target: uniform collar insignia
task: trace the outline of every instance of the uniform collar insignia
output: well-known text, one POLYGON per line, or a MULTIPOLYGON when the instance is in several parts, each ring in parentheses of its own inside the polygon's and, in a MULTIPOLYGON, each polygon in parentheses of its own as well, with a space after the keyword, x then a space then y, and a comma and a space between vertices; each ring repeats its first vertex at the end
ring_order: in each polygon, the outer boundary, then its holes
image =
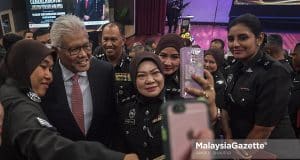
POLYGON ((248 73, 252 73, 254 71, 250 68, 249 68, 245 71, 248 73))
POLYGON ((35 93, 31 91, 29 91, 25 94, 33 101, 39 103, 41 102, 41 98, 35 93))
POLYGON ((134 118, 136 114, 136 110, 134 109, 132 109, 130 110, 128 115, 130 119, 133 119, 134 118))

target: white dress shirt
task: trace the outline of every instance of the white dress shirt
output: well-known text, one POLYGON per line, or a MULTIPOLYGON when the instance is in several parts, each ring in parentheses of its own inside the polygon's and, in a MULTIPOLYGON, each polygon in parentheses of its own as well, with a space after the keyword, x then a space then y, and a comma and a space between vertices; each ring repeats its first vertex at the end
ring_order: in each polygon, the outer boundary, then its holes
MULTIPOLYGON (((83 104, 84 118, 85 134, 87 134, 87 132, 91 124, 93 113, 93 106, 91 92, 87 74, 87 72, 79 72, 77 73, 79 76, 79 80, 78 80, 82 94, 83 98, 83 104)), ((74 75, 74 73, 69 70, 65 67, 63 65, 59 59, 59 64, 62 70, 62 74, 64 82, 65 89, 69 106, 69 107, 72 112, 71 100, 72 88, 72 78, 74 75)))

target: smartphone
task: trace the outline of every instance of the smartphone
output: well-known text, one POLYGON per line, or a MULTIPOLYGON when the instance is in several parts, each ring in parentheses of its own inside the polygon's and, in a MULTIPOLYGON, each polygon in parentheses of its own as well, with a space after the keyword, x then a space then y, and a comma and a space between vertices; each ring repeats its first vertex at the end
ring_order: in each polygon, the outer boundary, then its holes
POLYGON ((194 138, 193 136, 198 134, 205 129, 209 129, 209 118, 208 111, 206 103, 197 101, 170 101, 162 105, 163 120, 162 131, 162 136, 164 147, 165 154, 168 160, 182 160, 192 148, 192 141, 194 138))
POLYGON ((191 76, 193 74, 203 76, 204 55, 204 51, 200 48, 187 47, 183 47, 180 51, 180 82, 181 94, 180 92, 181 97, 186 98, 195 98, 186 92, 185 93, 185 88, 188 87, 192 87, 201 89, 201 86, 194 81, 191 76))

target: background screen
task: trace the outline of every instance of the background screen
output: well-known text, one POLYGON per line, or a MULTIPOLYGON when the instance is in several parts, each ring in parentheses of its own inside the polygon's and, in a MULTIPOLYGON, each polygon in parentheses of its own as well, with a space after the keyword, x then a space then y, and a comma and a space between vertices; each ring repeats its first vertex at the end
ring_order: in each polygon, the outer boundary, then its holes
POLYGON ((300 0, 234 0, 234 4, 237 5, 300 5, 300 0))
POLYGON ((38 28, 49 27, 49 24, 55 20, 58 16, 68 14, 73 14, 81 18, 85 23, 85 25, 92 25, 97 26, 109 22, 109 11, 108 0, 26 0, 26 6, 27 14, 28 18, 29 28, 38 28))

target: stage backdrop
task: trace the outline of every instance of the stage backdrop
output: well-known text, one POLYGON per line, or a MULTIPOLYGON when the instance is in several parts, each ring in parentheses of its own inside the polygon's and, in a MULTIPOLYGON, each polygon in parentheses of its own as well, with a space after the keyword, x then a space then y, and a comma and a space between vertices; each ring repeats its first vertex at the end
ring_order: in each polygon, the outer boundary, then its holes
POLYGON ((232 0, 184 0, 184 3, 188 2, 192 2, 185 9, 182 14, 185 15, 183 16, 190 15, 194 16, 194 17, 191 22, 210 22, 215 23, 213 22, 222 23, 227 23, 229 19, 229 13, 231 8, 232 2, 232 0))

